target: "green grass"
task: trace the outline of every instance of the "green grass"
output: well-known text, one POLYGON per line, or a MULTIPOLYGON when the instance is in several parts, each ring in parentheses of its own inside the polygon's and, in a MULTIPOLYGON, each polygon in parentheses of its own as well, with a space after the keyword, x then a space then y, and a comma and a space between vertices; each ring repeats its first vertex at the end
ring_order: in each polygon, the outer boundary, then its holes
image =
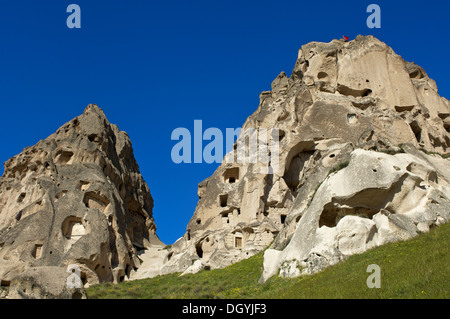
POLYGON ((436 228, 411 240, 387 244, 358 255, 352 256, 337 265, 332 266, 317 274, 295 278, 287 279, 274 276, 265 283, 257 283, 262 271, 263 253, 222 269, 203 271, 193 275, 180 276, 173 274, 137 281, 125 282, 117 285, 111 284, 98 284, 87 289, 88 298, 230 298, 270 299, 275 298, 422 298, 450 298, 450 223, 436 228), (366 270, 369 264, 377 264, 381 269, 381 288, 367 288, 366 281, 369 274, 366 270))
POLYGON ((445 159, 446 159, 450 158, 450 153, 443 154, 436 152, 428 151, 422 148, 419 150, 427 154, 428 155, 438 155, 445 159))
POLYGON ((191 274, 179 277, 179 273, 160 276, 154 278, 135 281, 124 282, 116 285, 109 283, 96 285, 87 289, 88 298, 191 298, 226 298, 233 294, 235 290, 239 291, 241 287, 247 287, 254 286, 257 282, 262 272, 263 255, 261 253, 248 259, 225 268, 200 272, 196 274, 191 274))

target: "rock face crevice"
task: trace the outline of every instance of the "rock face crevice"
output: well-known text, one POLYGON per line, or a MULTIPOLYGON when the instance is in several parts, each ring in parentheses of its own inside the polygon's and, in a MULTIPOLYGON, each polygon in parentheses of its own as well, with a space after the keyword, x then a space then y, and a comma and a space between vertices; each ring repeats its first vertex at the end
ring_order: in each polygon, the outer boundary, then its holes
POLYGON ((404 225, 406 234, 413 234, 448 220, 448 215, 434 212, 425 203, 439 192, 447 201, 449 173, 444 167, 449 161, 425 155, 417 149, 445 154, 450 146, 449 124, 450 102, 439 95, 436 84, 420 66, 403 60, 386 44, 371 36, 360 36, 349 42, 334 40, 328 43, 312 42, 301 47, 291 76, 282 71, 272 83, 272 90, 260 93, 260 105, 243 125, 238 142, 252 137, 248 131, 262 129, 277 129, 279 133, 279 170, 272 174, 262 173, 269 164, 258 162, 228 162, 227 158, 237 158, 233 150, 211 177, 200 183, 198 189, 199 201, 185 233, 171 248, 160 273, 199 271, 202 267, 219 268, 251 256, 272 244, 265 257, 265 278, 279 271, 291 274, 298 267, 282 263, 294 259, 306 269, 323 267, 353 252, 360 252, 363 248, 354 248, 346 237, 352 223, 360 230, 355 236, 367 240, 366 249, 389 239, 406 237, 392 230, 404 225), (378 181, 378 177, 386 168, 387 164, 396 181, 375 182, 357 193, 344 193, 340 196, 332 196, 334 192, 361 185, 363 176, 370 181, 378 181), (352 181, 340 179, 341 183, 327 188, 328 182, 359 166, 365 168, 352 181), (327 229, 331 229, 329 237, 334 246, 326 248, 331 252, 327 254, 309 247, 313 242, 320 246, 327 229), (367 157, 374 166, 367 167, 361 162, 367 157), (422 217, 410 220, 404 218, 409 214, 422 217), (319 205, 315 203, 323 196, 330 196, 319 205), (413 173, 407 169, 408 164, 418 169, 413 173), (431 176, 438 180, 438 184, 429 183, 431 176), (308 247, 294 246, 294 242, 302 243, 308 247), (418 212, 414 205, 422 208, 422 213, 418 212), (378 162, 371 160, 379 157, 383 159, 378 162), (329 174, 341 168, 342 172, 329 174))
POLYGON ((159 247, 163 245, 156 235, 156 228, 152 215, 153 201, 148 187, 139 171, 128 135, 109 122, 101 109, 94 105, 89 105, 82 115, 64 125, 55 133, 7 161, 4 173, 0 180, 0 280, 11 285, 10 292, 11 297, 36 297, 45 290, 46 296, 67 296, 65 280, 68 275, 64 270, 71 264, 79 265, 83 287, 105 281, 118 282, 129 279, 134 271, 140 267, 139 252, 150 247, 159 247), (52 293, 42 287, 29 293, 23 291, 21 276, 30 276, 31 271, 35 278, 46 278, 46 272, 58 269, 54 272, 65 276, 54 279, 61 282, 52 293))

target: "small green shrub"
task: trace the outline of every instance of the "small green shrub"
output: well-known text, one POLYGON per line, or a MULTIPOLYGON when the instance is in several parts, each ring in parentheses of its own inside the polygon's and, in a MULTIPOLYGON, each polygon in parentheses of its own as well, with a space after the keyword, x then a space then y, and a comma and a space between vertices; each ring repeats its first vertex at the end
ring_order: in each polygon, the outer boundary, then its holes
POLYGON ((423 148, 418 149, 428 155, 438 155, 445 159, 450 158, 450 153, 442 154, 437 152, 429 151, 428 151, 423 148))
POLYGON ((345 161, 340 163, 329 171, 328 174, 329 175, 342 169, 348 166, 349 165, 349 161, 345 161))

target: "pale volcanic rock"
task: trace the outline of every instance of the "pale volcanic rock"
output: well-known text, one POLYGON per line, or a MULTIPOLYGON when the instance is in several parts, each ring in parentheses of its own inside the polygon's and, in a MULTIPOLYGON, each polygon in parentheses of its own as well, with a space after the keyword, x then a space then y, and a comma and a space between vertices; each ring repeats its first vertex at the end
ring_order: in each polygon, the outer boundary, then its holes
MULTIPOLYGON (((149 247, 164 246, 156 235, 156 227, 152 215, 153 201, 148 187, 139 171, 128 135, 113 124, 109 123, 102 110, 95 105, 89 105, 82 115, 65 124, 55 133, 7 161, 4 173, 0 180, 0 278, 2 285, 9 285, 16 290, 23 286, 14 278, 24 277, 29 278, 33 272, 41 274, 35 281, 35 285, 48 281, 46 275, 48 267, 58 267, 62 269, 59 273, 64 274, 68 265, 74 264, 80 266, 83 285, 87 286, 101 282, 118 282, 129 279, 141 264, 137 253, 149 247)), ((16 297, 27 297, 27 292, 15 291, 9 294, 16 297)), ((54 297, 69 296, 59 291, 54 297)), ((41 297, 50 298, 52 293, 48 292, 41 297)), ((59 275, 59 283, 64 284, 64 279, 59 275)), ((34 292, 30 297, 37 297, 34 292)))
MULTIPOLYGON (((296 258, 297 262, 308 262, 317 266, 305 267, 309 271, 322 268, 341 259, 348 254, 357 253, 393 238, 404 238, 435 225, 437 220, 447 220, 448 216, 442 213, 425 213, 432 209, 424 204, 438 189, 447 200, 449 196, 446 184, 450 175, 444 164, 449 162, 436 156, 426 156, 417 149, 445 154, 450 146, 450 102, 438 94, 436 83, 416 64, 405 61, 387 45, 372 36, 360 36, 349 42, 334 40, 328 43, 312 42, 301 47, 291 76, 282 71, 272 83, 272 91, 261 92, 259 107, 244 123, 237 145, 248 137, 243 133, 253 129, 279 129, 279 169, 272 174, 260 173, 269 163, 227 162, 227 158, 235 156, 234 152, 229 153, 213 175, 198 185, 199 200, 195 211, 187 226, 187 233, 173 244, 160 273, 191 271, 202 269, 201 265, 212 268, 220 268, 251 256, 273 243, 265 258, 266 278, 280 270, 289 273, 286 269, 298 269, 287 264, 282 267, 287 258, 296 258), (357 150, 364 150, 374 158, 380 152, 395 153, 407 150, 409 157, 393 156, 391 170, 397 172, 392 166, 399 166, 405 186, 398 185, 393 182, 373 185, 373 187, 404 187, 416 195, 397 197, 390 210, 386 210, 387 198, 373 207, 368 203, 370 214, 363 220, 356 220, 351 216, 343 218, 339 227, 333 223, 319 227, 320 213, 332 199, 327 196, 327 202, 316 207, 311 201, 320 185, 321 190, 333 178, 327 177, 330 170, 351 160, 351 167, 364 166, 355 162, 363 156, 357 150), (293 239, 305 235, 329 255, 327 260, 313 250, 309 241, 306 247, 294 246, 293 239), (436 174, 439 183, 422 191, 419 179, 427 181, 425 174, 436 174), (356 226, 358 243, 349 242, 347 234, 352 225, 356 226), (389 232, 386 227, 395 224, 394 220, 406 228, 405 232, 389 232), (300 227, 310 213, 316 217, 307 230, 300 227), (416 177, 402 164, 421 165, 416 177), (373 235, 374 229, 378 229, 370 245, 358 245, 365 237, 373 235), (410 202, 414 196, 420 198, 421 212, 413 208, 417 201, 410 202), (340 242, 340 253, 333 251, 335 242, 340 242), (416 216, 411 220, 403 220, 406 213, 416 216), (289 253, 282 250, 290 244, 289 253), (319 211, 309 213, 315 206, 319 211)), ((332 184, 335 188, 360 187, 355 179, 349 184, 332 184)), ((349 203, 349 216, 354 209, 349 203)), ((330 186, 326 192, 334 192, 330 186)), ((381 158, 388 156, 380 153, 381 158)))
MULTIPOLYGON (((389 242, 408 239, 450 220, 450 174, 448 174, 448 160, 435 158, 426 154, 402 153, 393 155, 358 149, 351 153, 349 165, 335 173, 331 173, 318 188, 308 207, 293 204, 292 211, 301 216, 287 245, 277 241, 265 252, 263 281, 278 273, 282 276, 290 277, 317 272, 351 255, 361 253, 369 249, 389 242)), ((413 146, 404 146, 412 150, 413 146)))
MULTIPOLYGON (((234 148, 211 176, 198 185, 199 202, 184 235, 166 249, 156 235, 156 228, 152 215, 153 200, 134 159, 128 135, 109 123, 101 110, 92 105, 79 117, 60 128, 58 132, 6 162, 4 175, 0 181, 0 278, 2 285, 12 285, 11 297, 25 296, 31 282, 43 289, 34 289, 36 296, 67 296, 67 291, 52 285, 50 293, 41 287, 48 279, 49 267, 59 267, 59 282, 63 282, 63 271, 70 263, 79 265, 84 284, 145 278, 175 272, 186 274, 206 269, 221 268, 249 257, 265 249, 263 281, 276 274, 289 277, 317 272, 350 256, 391 241, 407 239, 449 220, 450 204, 450 162, 435 153, 446 154, 450 145, 450 102, 438 94, 437 85, 420 66, 404 60, 384 43, 371 36, 359 36, 350 42, 335 40, 328 43, 311 42, 300 49, 291 76, 282 71, 272 83, 272 91, 261 92, 259 107, 245 122, 234 148), (238 161, 241 146, 253 138, 268 139, 274 136, 279 145, 278 153, 269 147, 270 161, 260 161, 261 149, 245 152, 245 161, 238 161), (270 129, 276 129, 279 133, 273 136, 270 129)), ((72 297, 84 297, 82 291, 71 291, 72 297)))

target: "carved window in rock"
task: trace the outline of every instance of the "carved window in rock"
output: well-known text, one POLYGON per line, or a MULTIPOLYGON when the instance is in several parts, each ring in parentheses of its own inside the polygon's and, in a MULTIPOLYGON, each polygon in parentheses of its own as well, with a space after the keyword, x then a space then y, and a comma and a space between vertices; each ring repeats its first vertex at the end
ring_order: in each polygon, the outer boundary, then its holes
POLYGON ((74 244, 83 236, 87 233, 85 226, 82 222, 81 218, 73 216, 69 216, 63 221, 61 229, 63 235, 66 240, 64 246, 64 251, 68 251, 71 247, 74 244))
POLYGON ((235 183, 239 181, 239 167, 236 167, 232 168, 226 169, 223 175, 224 177, 224 182, 227 183, 231 184, 235 183))
POLYGON ((65 150, 59 150, 56 154, 54 161, 57 164, 72 164, 73 160, 73 155, 75 154, 71 151, 65 150))
POLYGON ((242 248, 242 245, 243 241, 242 237, 238 236, 236 236, 235 239, 235 248, 242 248))
POLYGON ((220 207, 227 207, 228 203, 228 194, 224 194, 219 196, 219 203, 220 207))
POLYGON ((226 226, 224 225, 229 224, 229 212, 227 211, 228 212, 223 212, 220 214, 222 219, 222 225, 226 226))
POLYGON ((32 252, 32 255, 34 259, 39 259, 42 255, 42 249, 43 245, 39 244, 35 244, 32 252))
POLYGON ((94 192, 86 192, 84 195, 83 201, 86 207, 92 209, 96 209, 104 213, 107 211, 110 205, 110 201, 104 196, 101 194, 94 192))

